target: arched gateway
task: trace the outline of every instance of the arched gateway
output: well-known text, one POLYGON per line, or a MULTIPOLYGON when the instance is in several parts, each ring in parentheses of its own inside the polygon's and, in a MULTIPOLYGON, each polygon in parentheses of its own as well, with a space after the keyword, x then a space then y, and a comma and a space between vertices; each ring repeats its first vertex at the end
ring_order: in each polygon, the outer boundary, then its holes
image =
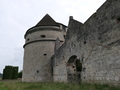
POLYGON ((68 82, 73 83, 80 83, 81 81, 81 74, 82 68, 82 64, 79 59, 78 59, 76 55, 74 55, 70 57, 68 61, 66 66, 67 68, 67 76, 68 82))

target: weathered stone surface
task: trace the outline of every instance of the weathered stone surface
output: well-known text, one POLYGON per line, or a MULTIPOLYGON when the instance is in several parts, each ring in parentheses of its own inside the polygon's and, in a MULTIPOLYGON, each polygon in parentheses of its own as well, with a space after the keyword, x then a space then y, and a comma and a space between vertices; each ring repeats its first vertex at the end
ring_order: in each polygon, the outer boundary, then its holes
POLYGON ((67 72, 66 68, 68 67, 63 63, 61 64, 60 62, 68 62, 69 58, 72 56, 76 55, 79 60, 81 61, 82 65, 82 69, 81 76, 82 82, 91 82, 89 83, 96 82, 105 83, 120 84, 120 50, 119 52, 120 46, 120 30, 119 32, 120 26, 120 21, 116 19, 120 18, 120 1, 118 0, 107 0, 87 21, 83 24, 73 19, 73 18, 69 20, 68 30, 65 43, 64 44, 54 55, 54 61, 56 62, 53 67, 54 69, 53 73, 56 74, 57 72, 55 71, 59 70, 59 72, 58 76, 57 77, 53 76, 53 77, 55 81, 59 81, 59 79, 64 82, 64 81, 67 82, 68 81, 66 77, 59 75, 63 73, 63 69, 67 72), (60 72, 59 68, 60 69, 62 70, 60 72), (65 56, 64 57, 64 58, 61 57, 65 56), (56 65, 57 63, 57 67, 56 65))
POLYGON ((55 47, 55 41, 57 49, 64 41, 64 36, 66 32, 62 28, 66 29, 67 27, 59 23, 56 23, 48 14, 37 24, 38 25, 31 28, 27 31, 25 35, 25 39, 24 52, 24 57, 23 72, 22 81, 25 82, 49 82, 53 81, 53 71, 51 59, 52 55, 53 55, 56 48, 55 47), (55 40, 58 38, 59 38, 59 42, 55 40), (49 21, 52 22, 52 23, 47 22, 49 21), (46 21, 47 19, 48 21, 46 21), (57 45, 58 44, 60 45, 57 45))
POLYGON ((53 81, 58 82, 67 82, 78 83, 82 82, 95 83, 93 82, 100 83, 108 83, 116 85, 120 85, 120 31, 120 0, 106 0, 106 1, 89 19, 83 24, 73 19, 73 17, 70 17, 67 34, 65 40, 65 42, 59 47, 60 40, 64 40, 65 39, 61 36, 65 33, 61 32, 63 33, 56 31, 60 28, 57 28, 57 30, 52 30, 52 29, 49 31, 39 30, 27 35, 26 37, 26 42, 30 44, 29 45, 25 45, 25 58, 24 62, 25 64, 23 70, 24 68, 24 74, 25 72, 23 79, 25 81, 46 81, 50 79, 51 78, 53 78, 53 81), (54 50, 55 42, 52 42, 48 43, 48 41, 44 42, 39 42, 29 43, 27 39, 28 38, 33 41, 36 40, 40 40, 39 35, 46 33, 45 34, 49 37, 46 39, 55 39, 60 38, 56 42, 55 53, 53 52, 54 50), (50 48, 45 48, 45 51, 50 53, 49 58, 46 59, 40 56, 43 54, 40 50, 41 50, 43 46, 48 47, 50 48), (40 77, 36 79, 37 75, 37 74, 33 72, 35 71, 33 70, 41 70, 41 72, 38 76, 40 77), (53 68, 53 74, 52 71, 48 72, 46 71, 51 69, 49 68, 53 68), (43 66, 47 64, 46 68, 41 69, 39 68, 45 67, 43 66), (42 59, 39 61, 40 57, 42 59), (28 79, 31 78, 31 80, 28 79), (78 63, 79 60, 79 65, 78 63), (52 66, 49 65, 51 64, 52 66), (52 75, 50 76, 51 73, 52 75))

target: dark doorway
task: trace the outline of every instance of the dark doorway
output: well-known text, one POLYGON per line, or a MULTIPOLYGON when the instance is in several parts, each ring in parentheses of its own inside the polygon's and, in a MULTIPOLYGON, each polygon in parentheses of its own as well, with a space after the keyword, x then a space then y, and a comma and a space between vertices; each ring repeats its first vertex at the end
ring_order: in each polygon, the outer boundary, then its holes
POLYGON ((68 82, 73 83, 81 83, 81 74, 82 68, 82 64, 79 59, 78 59, 76 55, 74 55, 70 57, 68 61, 66 66, 67 68, 67 74, 68 82))
POLYGON ((77 72, 81 72, 82 70, 82 62, 81 64, 79 59, 77 59, 76 62, 76 70, 77 72))

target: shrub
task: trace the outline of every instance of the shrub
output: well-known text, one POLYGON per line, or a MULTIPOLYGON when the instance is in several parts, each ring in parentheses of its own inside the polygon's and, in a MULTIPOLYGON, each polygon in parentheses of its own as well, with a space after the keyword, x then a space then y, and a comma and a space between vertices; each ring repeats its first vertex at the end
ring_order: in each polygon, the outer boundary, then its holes
POLYGON ((18 74, 18 78, 22 78, 22 72, 21 70, 18 74))
POLYGON ((18 77, 18 67, 13 67, 13 72, 12 79, 17 79, 18 77))
POLYGON ((18 67, 9 66, 5 66, 5 69, 3 69, 3 78, 1 79, 17 79, 18 77, 18 67))
POLYGON ((13 67, 11 66, 5 66, 5 69, 3 71, 3 79, 12 79, 13 69, 13 67))

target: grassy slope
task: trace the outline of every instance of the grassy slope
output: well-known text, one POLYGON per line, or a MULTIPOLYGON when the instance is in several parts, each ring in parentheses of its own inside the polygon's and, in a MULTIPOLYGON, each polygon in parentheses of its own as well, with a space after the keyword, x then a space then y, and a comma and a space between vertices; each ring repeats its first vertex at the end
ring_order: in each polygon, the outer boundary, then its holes
POLYGON ((110 87, 107 85, 106 84, 104 85, 92 84, 94 85, 90 84, 84 84, 78 85, 80 84, 74 84, 60 83, 39 83, 41 82, 37 83, 24 83, 26 82, 22 83, 21 81, 0 81, 0 90, 120 90, 120 87, 110 87))

